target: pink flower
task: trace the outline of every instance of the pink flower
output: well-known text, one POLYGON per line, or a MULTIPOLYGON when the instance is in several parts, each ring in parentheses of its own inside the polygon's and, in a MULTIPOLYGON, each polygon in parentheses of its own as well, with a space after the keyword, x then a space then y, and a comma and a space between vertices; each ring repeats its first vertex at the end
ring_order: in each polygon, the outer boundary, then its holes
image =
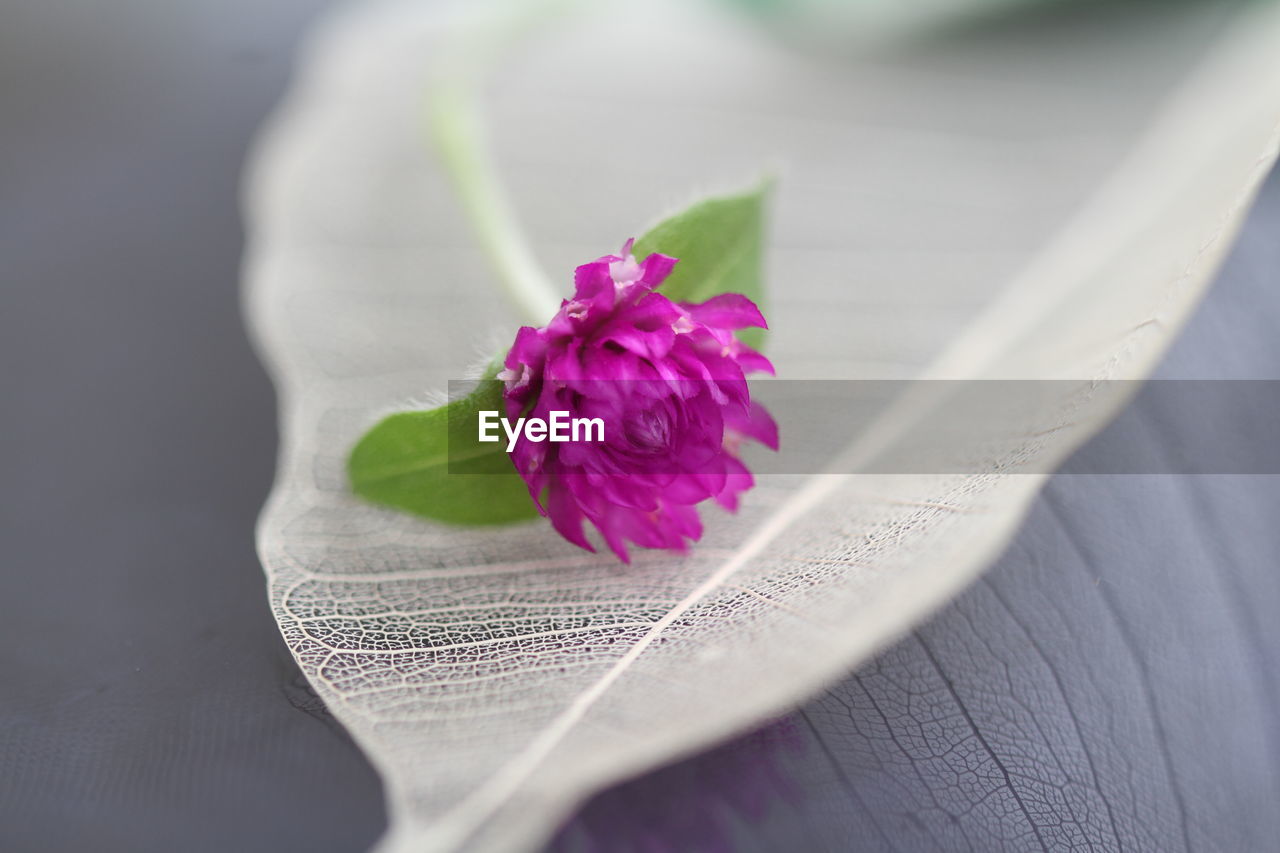
POLYGON ((609 255, 576 268, 576 291, 545 328, 521 327, 498 378, 505 382, 508 418, 549 418, 556 411, 604 421, 603 441, 534 442, 521 435, 510 455, 539 509, 567 540, 594 552, 583 531, 583 519, 591 522, 622 561, 629 562, 627 544, 683 551, 703 533, 697 505, 710 497, 731 511, 737 508, 739 494, 753 485, 753 478, 736 454, 741 441, 751 438, 777 450, 777 426, 762 406, 751 401, 745 373, 774 370, 767 358, 737 341, 734 330, 767 325, 756 305, 740 294, 722 294, 699 304, 677 304, 655 290, 675 266, 675 258, 653 253, 637 264, 628 241, 620 255, 609 255))

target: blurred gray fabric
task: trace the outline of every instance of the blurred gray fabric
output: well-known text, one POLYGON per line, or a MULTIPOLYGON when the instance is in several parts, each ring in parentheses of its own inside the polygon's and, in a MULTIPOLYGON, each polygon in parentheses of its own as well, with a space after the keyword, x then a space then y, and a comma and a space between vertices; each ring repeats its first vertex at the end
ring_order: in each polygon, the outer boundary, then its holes
MULTIPOLYGON (((9 0, 0 14, 0 365, 0 399, 5 400, 0 595, 0 849, 7 851, 354 851, 369 848, 385 825, 378 777, 300 679, 268 612, 251 530, 272 475, 275 436, 272 390, 247 344, 238 313, 239 173, 249 139, 284 87, 296 37, 326 4, 316 0, 271 3, 9 0)), ((1272 850, 1280 833, 1280 573, 1280 477, 1056 476, 1000 564, 930 622, 800 711, 758 733, 602 793, 551 844, 557 850, 719 849, 778 850, 1272 850)), ((1280 181, 1273 177, 1222 277, 1159 372, 1166 378, 1280 378, 1280 240, 1280 181)), ((1162 448, 1159 415, 1136 411, 1125 440, 1162 448)))

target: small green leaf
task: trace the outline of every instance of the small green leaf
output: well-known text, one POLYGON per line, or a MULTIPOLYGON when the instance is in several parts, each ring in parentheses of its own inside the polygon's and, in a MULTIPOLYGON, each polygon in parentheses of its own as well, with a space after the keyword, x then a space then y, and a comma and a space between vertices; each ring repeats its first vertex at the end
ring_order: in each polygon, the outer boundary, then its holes
POLYGON ((477 440, 478 411, 495 410, 505 413, 501 384, 486 376, 473 393, 436 409, 392 414, 373 427, 353 449, 347 467, 354 493, 368 500, 439 521, 469 525, 502 524, 534 518, 539 514, 505 450, 505 441, 482 443, 477 440))
MULTIPOLYGON (((679 262, 659 290, 671 299, 680 302, 701 302, 723 293, 740 293, 751 299, 765 312, 763 272, 764 210, 772 181, 766 181, 746 192, 706 199, 659 223, 635 242, 634 255, 641 259, 653 251, 679 258, 679 262)), ((738 334, 748 346, 759 348, 763 339, 763 329, 747 329, 738 334)))

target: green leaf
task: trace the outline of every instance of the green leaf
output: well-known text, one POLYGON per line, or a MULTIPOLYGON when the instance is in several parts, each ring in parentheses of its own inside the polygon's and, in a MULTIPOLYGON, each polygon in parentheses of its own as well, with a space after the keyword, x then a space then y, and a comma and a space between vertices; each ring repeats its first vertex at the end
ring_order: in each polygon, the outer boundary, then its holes
MULTIPOLYGON (((773 183, 767 179, 746 192, 706 199, 662 221, 637 240, 633 252, 639 259, 655 251, 678 258, 679 262, 659 290, 671 299, 680 302, 701 302, 723 293, 740 293, 751 299, 765 312, 763 271, 764 207, 773 183)), ((763 329, 748 329, 739 333, 739 338, 749 346, 759 348, 763 340, 763 329)))
POLYGON ((478 411, 495 410, 505 413, 501 384, 489 376, 469 395, 432 410, 392 414, 370 429, 353 449, 348 462, 349 479, 356 494, 368 500, 439 521, 468 525, 501 524, 534 518, 539 514, 505 450, 505 441, 482 443, 477 440, 478 411))

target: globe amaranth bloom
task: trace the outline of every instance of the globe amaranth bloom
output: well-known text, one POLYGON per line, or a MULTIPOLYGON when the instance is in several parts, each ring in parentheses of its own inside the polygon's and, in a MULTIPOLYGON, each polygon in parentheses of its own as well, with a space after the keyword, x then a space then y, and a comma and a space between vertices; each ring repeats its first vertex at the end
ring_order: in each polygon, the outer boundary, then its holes
POLYGON ((629 240, 619 255, 608 255, 576 268, 576 291, 544 328, 521 327, 498 378, 504 382, 507 416, 549 419, 550 412, 568 412, 573 416, 603 420, 603 441, 536 442, 521 436, 509 455, 539 509, 567 540, 594 552, 583 530, 583 519, 591 522, 622 561, 629 561, 627 544, 683 551, 703 533, 697 505, 708 498, 736 511, 739 494, 753 485, 752 475, 736 455, 742 442, 751 438, 777 450, 777 426, 764 408, 750 399, 745 373, 774 370, 767 358, 736 340, 735 330, 767 326, 757 306, 742 294, 721 294, 699 304, 676 303, 655 290, 675 266, 677 259, 654 253, 637 263, 629 240))

